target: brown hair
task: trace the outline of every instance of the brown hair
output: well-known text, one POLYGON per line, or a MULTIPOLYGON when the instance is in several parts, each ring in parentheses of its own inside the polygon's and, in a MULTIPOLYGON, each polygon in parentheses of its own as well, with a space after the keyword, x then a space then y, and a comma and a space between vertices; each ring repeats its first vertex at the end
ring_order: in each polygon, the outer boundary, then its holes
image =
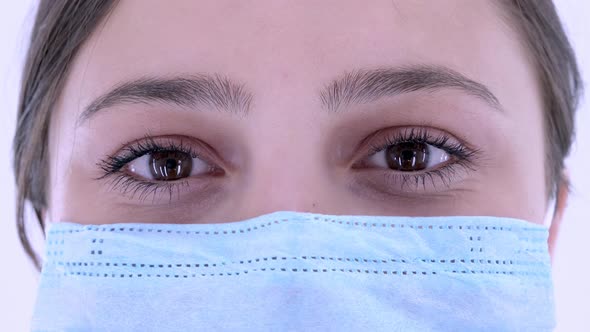
POLYGON ((46 207, 48 169, 49 165, 48 140, 50 117, 73 59, 81 46, 114 5, 114 0, 41 0, 39 5, 32 31, 29 48, 26 57, 18 108, 17 126, 13 144, 14 154, 14 168, 17 188, 16 219, 19 236, 25 250, 37 268, 41 269, 41 260, 34 251, 28 238, 25 222, 25 203, 30 202, 35 212, 39 226, 44 230, 44 224, 42 213, 46 207))
MULTIPOLYGON (((16 221, 21 242, 25 250, 39 270, 41 263, 29 241, 25 224, 25 204, 30 201, 35 212, 39 226, 44 230, 43 211, 47 208, 48 150, 48 136, 51 114, 73 59, 81 46, 114 7, 115 0, 41 0, 34 24, 23 75, 16 133, 14 140, 14 169, 18 191, 16 221)), ((529 49, 537 69, 544 96, 545 130, 547 134, 547 173, 548 192, 552 195, 560 182, 565 158, 569 152, 574 133, 574 115, 582 87, 581 81, 574 54, 551 0, 536 1, 532 0, 501 0, 502 8, 508 15, 508 21, 514 26, 529 49)))
POLYGON ((531 57, 537 68, 537 75, 541 83, 545 116, 544 121, 544 130, 546 134, 546 163, 547 167, 546 178, 548 197, 553 197, 559 184, 563 181, 569 187, 569 180, 562 176, 565 158, 569 153, 575 134, 575 112, 578 106, 579 99, 582 94, 583 86, 575 56, 552 1, 548 0, 539 1, 527 0, 502 0, 501 4, 508 17, 507 21, 520 33, 521 38, 529 50, 531 57))

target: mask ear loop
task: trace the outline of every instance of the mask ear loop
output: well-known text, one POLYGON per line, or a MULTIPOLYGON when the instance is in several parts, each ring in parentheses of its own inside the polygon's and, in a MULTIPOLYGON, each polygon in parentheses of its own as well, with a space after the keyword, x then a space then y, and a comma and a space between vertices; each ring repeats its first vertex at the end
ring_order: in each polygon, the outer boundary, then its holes
POLYGON ((554 197, 549 200, 548 208, 546 212, 543 224, 545 226, 548 228, 550 227, 554 218, 556 210, 557 201, 556 197, 554 197))
POLYGON ((48 211, 49 210, 45 210, 41 212, 35 211, 37 216, 40 227, 40 229, 45 240, 46 239, 47 239, 48 234, 48 230, 53 222, 51 215, 48 211))
POLYGON ((40 257, 40 262, 42 266, 46 260, 46 242, 49 234, 48 233, 51 225, 55 223, 52 219, 50 213, 45 212, 42 214, 37 214, 37 217, 39 218, 43 217, 43 219, 37 219, 39 220, 42 227, 38 229, 42 232, 35 232, 36 243, 39 244, 37 248, 38 252, 42 253, 40 257))
POLYGON ((569 177, 567 171, 568 170, 564 170, 560 176, 559 181, 556 185, 553 190, 554 193, 550 199, 544 220, 543 225, 549 228, 552 226, 552 222, 555 218, 556 213, 559 205, 561 204, 560 199, 562 195, 562 190, 566 190, 566 192, 570 192, 571 187, 570 186, 569 177), (562 187, 565 186, 565 189, 562 187))

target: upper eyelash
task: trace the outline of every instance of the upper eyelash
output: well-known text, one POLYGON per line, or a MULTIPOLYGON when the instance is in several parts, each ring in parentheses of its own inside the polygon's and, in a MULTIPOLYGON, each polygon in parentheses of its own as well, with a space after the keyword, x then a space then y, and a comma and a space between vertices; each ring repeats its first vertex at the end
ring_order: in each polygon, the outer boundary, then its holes
POLYGON ((460 160, 469 160, 479 154, 479 150, 467 147, 466 145, 459 143, 450 143, 450 136, 445 134, 440 134, 433 137, 426 128, 410 128, 397 132, 392 135, 386 136, 385 140, 385 144, 377 144, 371 143, 370 148, 369 157, 388 148, 393 145, 409 142, 414 143, 421 143, 428 144, 441 149, 460 160))
MULTIPOLYGON (((441 149, 448 153, 455 158, 454 162, 433 170, 413 173, 391 172, 389 176, 391 182, 401 182, 401 187, 413 182, 418 187, 421 183, 425 188, 427 179, 435 183, 434 177, 438 177, 447 187, 456 173, 455 166, 473 170, 473 159, 479 155, 479 150, 458 142, 449 142, 451 139, 449 135, 442 133, 434 136, 430 134, 428 129, 422 128, 408 128, 385 137, 385 143, 379 144, 371 144, 368 157, 384 150, 393 145, 407 142, 428 144, 441 149)), ((123 152, 116 155, 108 156, 97 164, 105 173, 97 179, 102 179, 118 173, 130 162, 147 154, 160 151, 176 151, 186 153, 193 158, 200 158, 199 154, 189 145, 184 144, 183 140, 177 141, 172 139, 166 140, 162 143, 156 142, 156 138, 148 135, 142 140, 137 141, 122 148, 123 152)), ((125 192, 132 192, 133 196, 139 192, 143 201, 150 194, 157 195, 158 190, 168 191, 171 201, 174 189, 179 190, 177 183, 156 183, 132 178, 130 175, 118 174, 112 183, 113 187, 122 187, 125 192)), ((189 185, 185 180, 181 185, 189 185)))
POLYGON ((138 158, 151 153, 161 151, 173 151, 186 153, 193 158, 200 158, 199 154, 190 146, 184 144, 182 140, 178 143, 171 139, 164 143, 164 144, 156 142, 155 138, 151 136, 146 136, 143 141, 138 141, 123 148, 124 153, 117 155, 111 155, 102 160, 97 165, 103 170, 104 174, 97 179, 102 179, 118 172, 126 165, 130 162, 138 158))

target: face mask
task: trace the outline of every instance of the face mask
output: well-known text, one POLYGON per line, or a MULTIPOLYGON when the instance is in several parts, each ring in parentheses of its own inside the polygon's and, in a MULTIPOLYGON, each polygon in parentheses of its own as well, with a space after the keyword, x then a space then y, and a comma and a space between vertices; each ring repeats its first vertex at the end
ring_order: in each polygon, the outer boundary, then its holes
POLYGON ((290 212, 278 212, 243 221, 219 224, 141 224, 135 223, 96 225, 58 223, 50 225, 46 241, 46 253, 32 325, 33 331, 50 330, 183 331, 187 330, 294 331, 551 331, 554 325, 553 296, 546 227, 514 219, 487 217, 434 217, 422 218, 400 217, 336 216, 290 212))

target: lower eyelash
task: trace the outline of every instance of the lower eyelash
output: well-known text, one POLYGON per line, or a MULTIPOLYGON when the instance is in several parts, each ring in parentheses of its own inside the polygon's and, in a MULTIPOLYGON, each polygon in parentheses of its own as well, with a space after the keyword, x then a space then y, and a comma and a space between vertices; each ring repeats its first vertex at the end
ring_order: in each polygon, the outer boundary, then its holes
POLYGON ((110 182, 111 190, 118 190, 124 195, 129 195, 131 199, 137 197, 139 201, 145 201, 150 196, 152 196, 152 203, 154 203, 157 197, 168 192, 169 200, 171 203, 175 192, 180 199, 180 189, 183 187, 189 187, 189 182, 185 180, 172 181, 168 182, 151 182, 139 180, 129 175, 123 173, 114 174, 110 182))
MULTIPOLYGON (((443 134, 435 137, 431 136, 425 128, 411 128, 386 138, 386 143, 382 145, 371 145, 370 156, 396 144, 407 142, 428 144, 441 149, 450 154, 454 161, 437 169, 423 172, 388 172, 386 181, 392 185, 398 185, 402 188, 412 185, 416 191, 420 186, 425 190, 428 181, 436 188, 438 178, 444 186, 449 187, 459 168, 473 171, 473 160, 479 155, 479 150, 468 148, 460 143, 449 143, 450 137, 443 134)), ((164 182, 151 182, 138 179, 121 171, 130 161, 150 153, 164 150, 184 152, 194 157, 198 157, 196 153, 188 146, 170 140, 164 145, 157 143, 153 137, 145 136, 145 143, 140 142, 129 146, 123 150, 127 153, 117 156, 109 156, 97 164, 105 173, 97 179, 99 180, 112 177, 110 181, 111 190, 119 190, 125 195, 130 195, 131 199, 137 197, 141 202, 152 196, 153 201, 160 195, 167 193, 171 202, 175 192, 180 198, 180 188, 189 186, 189 181, 183 180, 164 182)))
POLYGON ((474 170, 472 164, 464 161, 457 161, 456 163, 447 165, 437 169, 416 174, 412 172, 389 172, 386 176, 388 185, 394 186, 395 185, 399 185, 402 190, 405 188, 416 191, 421 187, 425 192, 428 181, 436 190, 437 184, 437 179, 439 179, 445 187, 449 188, 454 179, 457 177, 458 168, 462 168, 465 170, 474 170))

